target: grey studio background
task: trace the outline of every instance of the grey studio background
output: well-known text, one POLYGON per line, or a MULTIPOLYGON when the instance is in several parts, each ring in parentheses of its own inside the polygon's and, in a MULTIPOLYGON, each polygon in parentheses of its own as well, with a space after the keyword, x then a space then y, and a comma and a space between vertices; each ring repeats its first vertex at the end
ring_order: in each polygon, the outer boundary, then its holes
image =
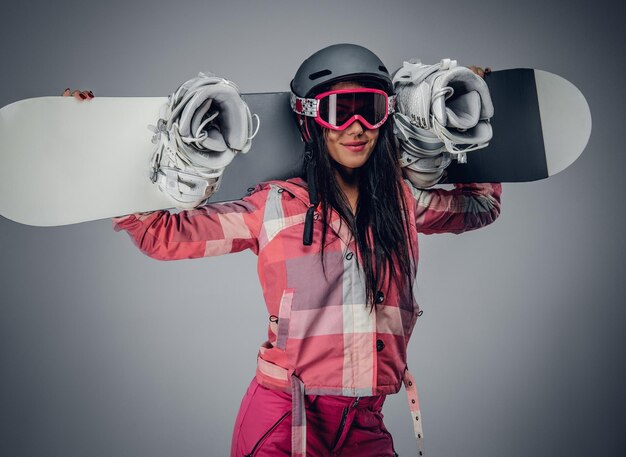
MULTIPOLYGON (((588 98, 594 120, 592 137, 585 153, 571 168, 544 182, 504 185, 502 216, 494 225, 474 233, 422 237, 417 296, 424 310, 411 342, 409 362, 420 388, 427 456, 626 456, 625 335, 625 285, 623 112, 624 92, 623 2, 541 1, 253 1, 115 2, 41 1, 3 2, 0 17, 0 102, 2 106, 22 98, 58 94, 66 87, 90 89, 98 96, 164 96, 202 69, 235 80, 244 92, 285 90, 299 63, 313 51, 335 42, 356 42, 373 49, 392 69, 414 55, 431 64, 443 57, 494 68, 533 67, 557 73, 574 82, 588 98)), ((55 228, 34 228, 0 218, 0 453, 1 457, 227 456, 233 423, 241 399, 254 373, 257 348, 266 337, 267 318, 256 275, 256 259, 251 252, 194 261, 158 262, 141 255, 124 233, 114 233, 108 220, 55 228)), ((387 400, 384 412, 400 456, 414 455, 416 449, 403 390, 387 400)), ((107 189, 75 189, 93 194, 94 204, 107 189)))

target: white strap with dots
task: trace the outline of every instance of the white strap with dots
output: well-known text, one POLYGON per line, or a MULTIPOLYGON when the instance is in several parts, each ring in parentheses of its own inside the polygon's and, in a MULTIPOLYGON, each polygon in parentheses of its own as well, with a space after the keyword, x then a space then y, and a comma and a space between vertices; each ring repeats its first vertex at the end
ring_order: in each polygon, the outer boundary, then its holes
POLYGON ((422 425, 422 421, 419 404, 419 399, 414 377, 412 376, 407 367, 404 372, 403 381, 407 395, 409 407, 415 435, 417 442, 417 456, 424 456, 424 446, 422 425))

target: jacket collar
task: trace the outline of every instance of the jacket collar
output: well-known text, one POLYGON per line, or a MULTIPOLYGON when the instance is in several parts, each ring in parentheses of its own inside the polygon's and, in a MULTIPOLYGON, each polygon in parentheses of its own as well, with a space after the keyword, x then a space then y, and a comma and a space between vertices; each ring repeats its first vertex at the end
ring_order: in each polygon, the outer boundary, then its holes
MULTIPOLYGON (((307 183, 303 179, 298 177, 299 178, 291 178, 285 181, 271 181, 265 184, 271 184, 283 189, 288 192, 303 203, 307 209, 310 207, 310 202, 307 183)), ((342 221, 338 213, 333 209, 331 213, 330 227, 341 240, 345 248, 347 247, 352 239, 352 235, 345 221, 342 221)), ((316 213, 321 214, 322 211, 321 202, 315 208, 316 213)))

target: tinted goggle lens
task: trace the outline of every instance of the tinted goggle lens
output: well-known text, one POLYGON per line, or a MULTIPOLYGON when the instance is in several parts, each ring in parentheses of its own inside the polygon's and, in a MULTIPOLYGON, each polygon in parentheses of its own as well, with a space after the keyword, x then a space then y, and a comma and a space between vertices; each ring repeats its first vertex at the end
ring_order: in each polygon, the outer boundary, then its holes
POLYGON ((335 91, 319 96, 319 106, 318 117, 328 127, 336 129, 343 129, 348 127, 354 120, 358 119, 364 121, 366 128, 377 128, 385 121, 388 115, 388 97, 386 93, 382 91, 335 91))

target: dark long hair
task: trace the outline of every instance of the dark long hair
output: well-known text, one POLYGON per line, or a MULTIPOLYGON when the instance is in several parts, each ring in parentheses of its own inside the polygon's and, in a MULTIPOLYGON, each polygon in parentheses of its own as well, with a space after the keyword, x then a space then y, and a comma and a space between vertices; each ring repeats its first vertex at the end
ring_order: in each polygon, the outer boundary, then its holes
POLYGON ((323 266, 327 232, 331 216, 331 209, 335 210, 341 218, 341 223, 346 223, 354 239, 365 276, 367 304, 374 309, 376 305, 376 295, 379 290, 385 292, 391 281, 396 281, 400 291, 407 287, 412 297, 414 273, 413 248, 410 236, 410 224, 407 207, 402 186, 402 176, 398 159, 398 149, 393 133, 392 116, 380 128, 378 139, 373 151, 366 163, 359 170, 359 197, 355 214, 335 179, 335 165, 327 150, 323 129, 311 117, 305 120, 311 138, 309 143, 310 155, 305 158, 305 170, 310 161, 315 162, 315 179, 322 209, 323 230, 321 256, 323 266))

